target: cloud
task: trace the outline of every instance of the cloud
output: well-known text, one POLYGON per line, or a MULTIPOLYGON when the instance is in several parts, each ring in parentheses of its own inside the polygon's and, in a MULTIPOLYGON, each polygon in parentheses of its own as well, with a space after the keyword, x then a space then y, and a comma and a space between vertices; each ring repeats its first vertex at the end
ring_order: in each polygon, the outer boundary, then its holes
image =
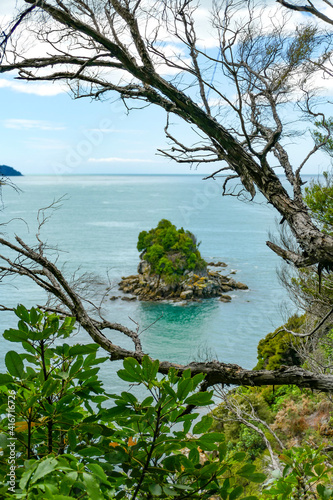
POLYGON ((156 163, 156 161, 155 160, 147 159, 124 158, 114 157, 110 157, 108 158, 89 158, 87 162, 105 163, 156 163))
POLYGON ((55 96, 62 93, 66 92, 67 90, 64 85, 57 83, 48 83, 18 82, 1 78, 0 81, 0 88, 8 88, 14 91, 28 94, 32 94, 40 96, 55 96))
POLYGON ((21 119, 6 119, 4 123, 5 128, 12 129, 23 130, 27 130, 36 129, 48 131, 65 130, 65 127, 58 124, 55 124, 51 122, 43 121, 39 120, 21 119))

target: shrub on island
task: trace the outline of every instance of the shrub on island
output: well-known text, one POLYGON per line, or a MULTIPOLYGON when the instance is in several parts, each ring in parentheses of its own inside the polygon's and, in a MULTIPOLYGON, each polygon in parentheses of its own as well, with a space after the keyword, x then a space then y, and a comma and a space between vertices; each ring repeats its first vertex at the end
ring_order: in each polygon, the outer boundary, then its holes
POLYGON ((197 243, 196 238, 191 232, 182 228, 178 229, 169 220, 163 219, 158 223, 156 228, 151 229, 149 232, 145 231, 140 232, 138 239, 137 249, 141 252, 141 257, 149 263, 152 273, 157 274, 167 281, 176 281, 188 271, 199 272, 206 269, 207 264, 201 256, 198 248, 201 243, 197 243))

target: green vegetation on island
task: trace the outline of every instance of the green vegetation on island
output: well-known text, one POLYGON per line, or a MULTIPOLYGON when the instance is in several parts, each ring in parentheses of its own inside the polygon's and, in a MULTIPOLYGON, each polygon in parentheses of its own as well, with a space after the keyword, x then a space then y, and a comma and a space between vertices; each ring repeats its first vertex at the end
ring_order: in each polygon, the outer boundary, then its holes
POLYGON ((151 265, 151 271, 168 280, 175 280, 189 271, 199 272, 206 269, 206 263, 201 256, 198 248, 201 243, 197 243, 195 236, 189 231, 185 231, 183 228, 179 229, 168 220, 162 219, 157 226, 149 231, 141 231, 138 238, 137 249, 141 252, 141 256, 151 265))
MULTIPOLYGON (((144 300, 200 301, 205 298, 219 297, 220 302, 231 302, 231 297, 225 293, 235 289, 246 290, 248 285, 235 281, 232 277, 222 275, 218 270, 211 271, 210 266, 223 267, 227 266, 223 262, 213 263, 207 263, 202 257, 198 248, 200 244, 191 232, 182 228, 178 229, 168 220, 162 219, 154 229, 140 232, 138 239, 137 248, 140 252, 141 260, 138 267, 138 275, 132 275, 128 277, 122 277, 119 287, 123 292, 134 294, 129 298, 125 296, 122 300, 144 300)), ((119 297, 113 296, 112 300, 119 297)))

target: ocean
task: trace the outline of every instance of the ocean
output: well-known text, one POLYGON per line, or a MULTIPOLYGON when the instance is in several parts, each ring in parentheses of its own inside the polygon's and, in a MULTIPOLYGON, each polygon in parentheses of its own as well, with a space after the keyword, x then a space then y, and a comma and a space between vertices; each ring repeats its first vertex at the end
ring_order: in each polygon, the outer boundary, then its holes
MULTIPOLYGON (((161 218, 169 219, 178 227, 183 227, 194 233, 199 241, 201 254, 208 261, 223 261, 228 265, 225 274, 235 272, 234 279, 247 284, 250 290, 231 292, 232 301, 226 304, 212 298, 201 303, 180 304, 114 301, 106 300, 102 313, 109 319, 133 328, 137 322, 143 331, 141 338, 145 352, 158 359, 184 363, 200 360, 213 359, 238 364, 245 368, 252 368, 256 363, 258 341, 286 321, 285 311, 292 311, 293 307, 278 280, 276 270, 282 262, 266 245, 269 232, 276 233, 276 213, 259 194, 253 203, 241 201, 234 196, 221 197, 223 179, 203 181, 200 175, 173 176, 30 176, 13 178, 19 190, 3 187, 1 219, 3 234, 13 241, 15 233, 28 243, 35 243, 38 210, 49 206, 55 201, 61 199, 57 210, 45 212, 52 217, 41 228, 41 237, 50 246, 49 255, 56 260, 66 276, 90 273, 97 278, 98 287, 90 292, 89 298, 98 301, 105 290, 109 279, 113 288, 111 294, 118 295, 117 285, 121 277, 136 273, 139 257, 136 245, 139 232, 156 226, 161 218)), ((12 307, 20 303, 28 307, 44 303, 45 294, 27 279, 6 279, 0 283, 0 303, 12 307)), ((102 366, 101 375, 107 386, 115 391, 123 390, 125 384, 115 377, 115 372, 122 366, 120 361, 102 366)), ((0 312, 1 332, 16 325, 14 313, 0 312)), ((7 350, 18 347, 0 338, 0 369, 4 371, 4 357, 7 350)), ((107 332, 109 339, 131 349, 131 343, 119 333, 107 332)), ((86 343, 91 341, 88 335, 81 330, 71 341, 86 343)))

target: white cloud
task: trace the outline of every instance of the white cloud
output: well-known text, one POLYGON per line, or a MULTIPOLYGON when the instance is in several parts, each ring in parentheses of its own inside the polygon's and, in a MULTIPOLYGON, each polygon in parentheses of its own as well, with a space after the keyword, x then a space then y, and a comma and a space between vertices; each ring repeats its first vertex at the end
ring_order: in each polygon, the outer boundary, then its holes
POLYGON ((110 157, 108 158, 89 158, 87 162, 105 163, 156 163, 156 161, 154 160, 146 159, 124 158, 114 157, 110 157))
POLYGON ((57 83, 51 84, 53 83, 18 82, 1 78, 0 81, 0 88, 8 88, 17 92, 32 94, 40 96, 54 96, 65 92, 68 90, 63 84, 57 83))
POLYGON ((65 130, 65 127, 58 124, 55 124, 51 122, 43 121, 39 120, 21 119, 9 119, 4 121, 4 126, 9 129, 26 130, 36 129, 50 131, 65 130))

